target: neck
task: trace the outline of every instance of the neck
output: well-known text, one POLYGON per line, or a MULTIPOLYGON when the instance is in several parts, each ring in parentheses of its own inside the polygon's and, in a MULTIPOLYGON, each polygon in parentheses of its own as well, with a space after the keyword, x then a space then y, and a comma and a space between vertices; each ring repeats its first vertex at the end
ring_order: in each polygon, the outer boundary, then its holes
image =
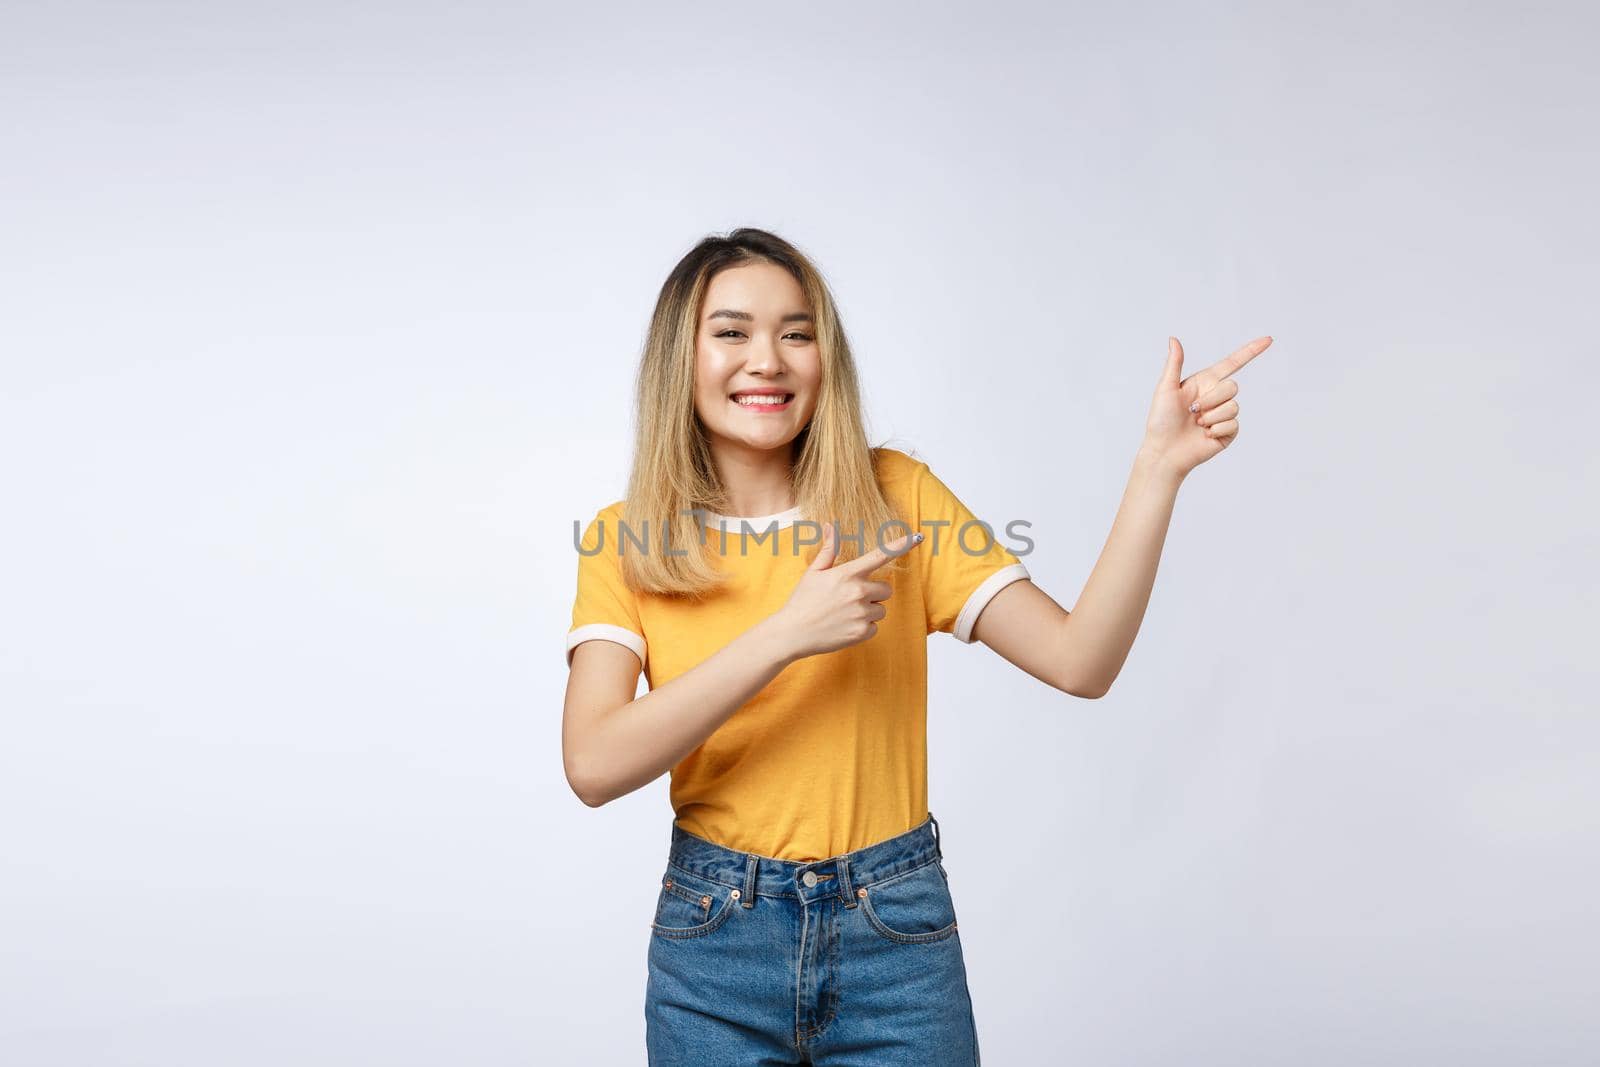
POLYGON ((741 517, 759 517, 789 510, 796 504, 791 477, 791 446, 770 450, 751 449, 742 445, 714 440, 711 445, 712 457, 729 499, 730 515, 741 517))

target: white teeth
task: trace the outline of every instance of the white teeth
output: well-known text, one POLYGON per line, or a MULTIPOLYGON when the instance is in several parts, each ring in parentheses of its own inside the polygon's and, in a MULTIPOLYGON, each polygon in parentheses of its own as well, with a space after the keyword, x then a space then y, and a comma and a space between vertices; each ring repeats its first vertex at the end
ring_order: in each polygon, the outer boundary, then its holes
POLYGON ((747 406, 758 404, 769 404, 782 403, 788 395, 750 395, 746 394, 733 398, 739 403, 747 406))

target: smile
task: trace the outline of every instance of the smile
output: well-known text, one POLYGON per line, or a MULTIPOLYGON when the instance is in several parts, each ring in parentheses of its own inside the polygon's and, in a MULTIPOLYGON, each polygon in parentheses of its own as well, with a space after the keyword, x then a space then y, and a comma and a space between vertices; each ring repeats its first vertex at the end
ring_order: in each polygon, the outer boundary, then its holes
POLYGON ((794 394, 785 393, 783 394, 734 394, 730 399, 741 407, 760 412, 772 412, 784 410, 794 398, 794 394))

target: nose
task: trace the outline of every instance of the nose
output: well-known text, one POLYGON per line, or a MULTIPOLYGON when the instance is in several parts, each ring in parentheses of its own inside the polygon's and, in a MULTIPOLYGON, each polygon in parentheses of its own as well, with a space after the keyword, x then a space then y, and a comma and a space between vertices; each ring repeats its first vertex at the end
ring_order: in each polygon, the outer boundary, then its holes
POLYGON ((781 372, 783 365, 782 358, 775 341, 752 338, 746 349, 747 355, 746 370, 753 373, 772 375, 781 372))

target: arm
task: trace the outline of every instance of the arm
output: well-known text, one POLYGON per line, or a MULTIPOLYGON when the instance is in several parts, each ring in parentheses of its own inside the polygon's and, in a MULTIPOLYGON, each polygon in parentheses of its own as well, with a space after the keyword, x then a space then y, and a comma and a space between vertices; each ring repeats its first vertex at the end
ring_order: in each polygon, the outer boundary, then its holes
POLYGON ((1262 336, 1188 378, 1179 380, 1184 351, 1176 339, 1169 339, 1168 359, 1147 420, 1145 435, 1106 544, 1073 611, 1069 613, 1030 581, 1013 582, 994 596, 975 623, 973 635, 1020 669, 1064 692, 1092 699, 1104 696, 1122 669, 1146 610, 1179 486, 1195 467, 1218 454, 1237 436, 1238 384, 1229 377, 1271 344, 1272 338, 1262 336))
POLYGON ((1030 580, 1012 582, 993 597, 976 622, 973 637, 1034 677, 1068 694, 1093 699, 1104 695, 1119 674, 1142 623, 1182 476, 1174 474, 1153 456, 1140 451, 1107 541, 1076 605, 1070 614, 1030 580))
POLYGON ((570 787, 588 805, 594 808, 633 791, 665 773, 702 744, 720 726, 793 661, 855 644, 875 635, 893 587, 888 582, 871 580, 870 573, 922 540, 919 534, 910 545, 904 537, 835 567, 836 530, 825 526, 821 548, 784 606, 687 671, 634 699, 641 662, 632 650, 608 640, 587 640, 574 648, 563 714, 563 760, 570 787))
POLYGON ((585 641, 574 649, 563 714, 563 750, 566 775, 575 793, 589 806, 599 806, 651 782, 692 752, 740 707, 798 657, 788 647, 773 616, 756 624, 697 666, 634 700, 641 663, 633 651, 607 640, 585 641))

